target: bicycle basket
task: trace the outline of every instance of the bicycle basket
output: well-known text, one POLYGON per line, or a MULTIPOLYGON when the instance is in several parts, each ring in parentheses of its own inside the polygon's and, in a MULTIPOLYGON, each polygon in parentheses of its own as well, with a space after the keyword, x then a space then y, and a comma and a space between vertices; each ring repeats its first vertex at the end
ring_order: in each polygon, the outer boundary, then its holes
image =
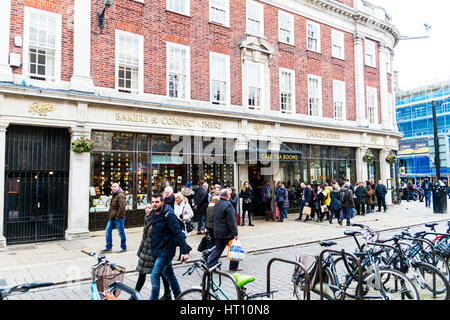
POLYGON ((446 243, 441 243, 436 246, 435 251, 443 257, 445 258, 449 258, 450 256, 450 245, 446 243))
MULTIPOLYGON (((96 276, 96 284, 99 292, 102 297, 104 297, 104 292, 108 290, 109 286, 108 286, 110 282, 118 281, 123 282, 124 277, 124 273, 119 272, 115 270, 112 270, 110 266, 108 265, 104 265, 100 267, 96 271, 95 278, 96 276)), ((121 291, 117 289, 114 293, 116 297, 119 296, 121 291)), ((121 266, 117 266, 120 268, 125 271, 125 270, 126 269, 121 266)))

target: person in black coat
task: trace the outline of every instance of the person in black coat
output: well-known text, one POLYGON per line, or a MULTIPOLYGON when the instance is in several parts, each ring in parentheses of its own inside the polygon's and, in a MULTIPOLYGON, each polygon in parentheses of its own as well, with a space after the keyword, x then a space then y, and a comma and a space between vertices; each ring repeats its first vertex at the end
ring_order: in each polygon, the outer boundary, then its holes
MULTIPOLYGON (((232 193, 227 189, 222 189, 220 196, 220 200, 215 204, 213 209, 214 231, 214 236, 216 243, 216 245, 207 262, 207 267, 210 268, 216 265, 223 251, 227 246, 229 241, 234 240, 232 239, 238 240, 238 233, 234 209, 232 205, 229 201, 232 193)), ((237 261, 230 261, 229 267, 230 271, 240 271, 237 261)))
POLYGON ((241 222, 241 226, 245 226, 245 212, 249 213, 248 214, 249 222, 249 226, 254 226, 252 223, 252 203, 254 198, 253 191, 248 182, 244 182, 243 186, 239 195, 240 198, 243 198, 242 217, 241 222))
MULTIPOLYGON (((302 220, 303 212, 303 208, 306 206, 311 207, 312 197, 312 191, 309 187, 304 184, 306 183, 301 183, 301 189, 302 189, 300 201, 300 207, 299 216, 296 220, 296 221, 300 221, 302 220)), ((306 217, 305 221, 310 220, 310 217, 308 215, 307 218, 306 217)))
POLYGON ((386 186, 383 185, 381 180, 379 180, 378 184, 375 189, 375 194, 377 198, 378 205, 378 209, 377 212, 379 212, 381 211, 381 207, 383 204, 384 212, 386 212, 386 206, 385 197, 387 193, 387 189, 386 186))
POLYGON ((200 181, 200 186, 196 191, 194 197, 194 202, 195 204, 193 209, 197 216, 198 220, 197 230, 197 234, 201 234, 203 229, 204 220, 206 216, 206 210, 208 206, 209 203, 208 198, 208 185, 206 182, 200 181))

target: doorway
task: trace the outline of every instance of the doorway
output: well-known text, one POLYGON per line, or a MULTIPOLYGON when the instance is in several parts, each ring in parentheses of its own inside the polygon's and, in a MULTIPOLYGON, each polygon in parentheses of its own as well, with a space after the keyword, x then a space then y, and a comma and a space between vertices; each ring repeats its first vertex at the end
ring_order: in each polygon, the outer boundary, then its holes
POLYGON ((261 175, 261 168, 263 168, 262 163, 257 165, 249 165, 248 170, 248 177, 249 183, 253 190, 254 195, 253 206, 253 216, 265 216, 265 207, 262 201, 262 197, 261 193, 264 186, 266 182, 271 182, 272 178, 271 176, 267 176, 261 175))

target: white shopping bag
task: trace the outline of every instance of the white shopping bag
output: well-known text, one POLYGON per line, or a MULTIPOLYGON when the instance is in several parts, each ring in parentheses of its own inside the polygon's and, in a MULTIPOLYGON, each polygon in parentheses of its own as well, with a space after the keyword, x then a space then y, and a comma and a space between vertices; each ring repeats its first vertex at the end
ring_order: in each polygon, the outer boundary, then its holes
POLYGON ((244 250, 239 240, 232 239, 228 244, 228 254, 227 259, 231 261, 240 261, 244 260, 245 254, 244 250))

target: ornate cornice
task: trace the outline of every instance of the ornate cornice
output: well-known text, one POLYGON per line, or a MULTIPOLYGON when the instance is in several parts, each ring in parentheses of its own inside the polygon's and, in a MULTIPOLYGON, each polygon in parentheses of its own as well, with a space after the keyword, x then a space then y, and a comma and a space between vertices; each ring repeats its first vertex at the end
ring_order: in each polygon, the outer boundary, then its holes
POLYGON ((306 2, 325 11, 328 11, 345 17, 354 21, 365 25, 370 27, 379 29, 392 35, 395 41, 394 48, 400 40, 400 34, 398 30, 390 22, 382 20, 369 14, 354 8, 349 7, 336 1, 330 0, 295 0, 297 1, 306 2))

